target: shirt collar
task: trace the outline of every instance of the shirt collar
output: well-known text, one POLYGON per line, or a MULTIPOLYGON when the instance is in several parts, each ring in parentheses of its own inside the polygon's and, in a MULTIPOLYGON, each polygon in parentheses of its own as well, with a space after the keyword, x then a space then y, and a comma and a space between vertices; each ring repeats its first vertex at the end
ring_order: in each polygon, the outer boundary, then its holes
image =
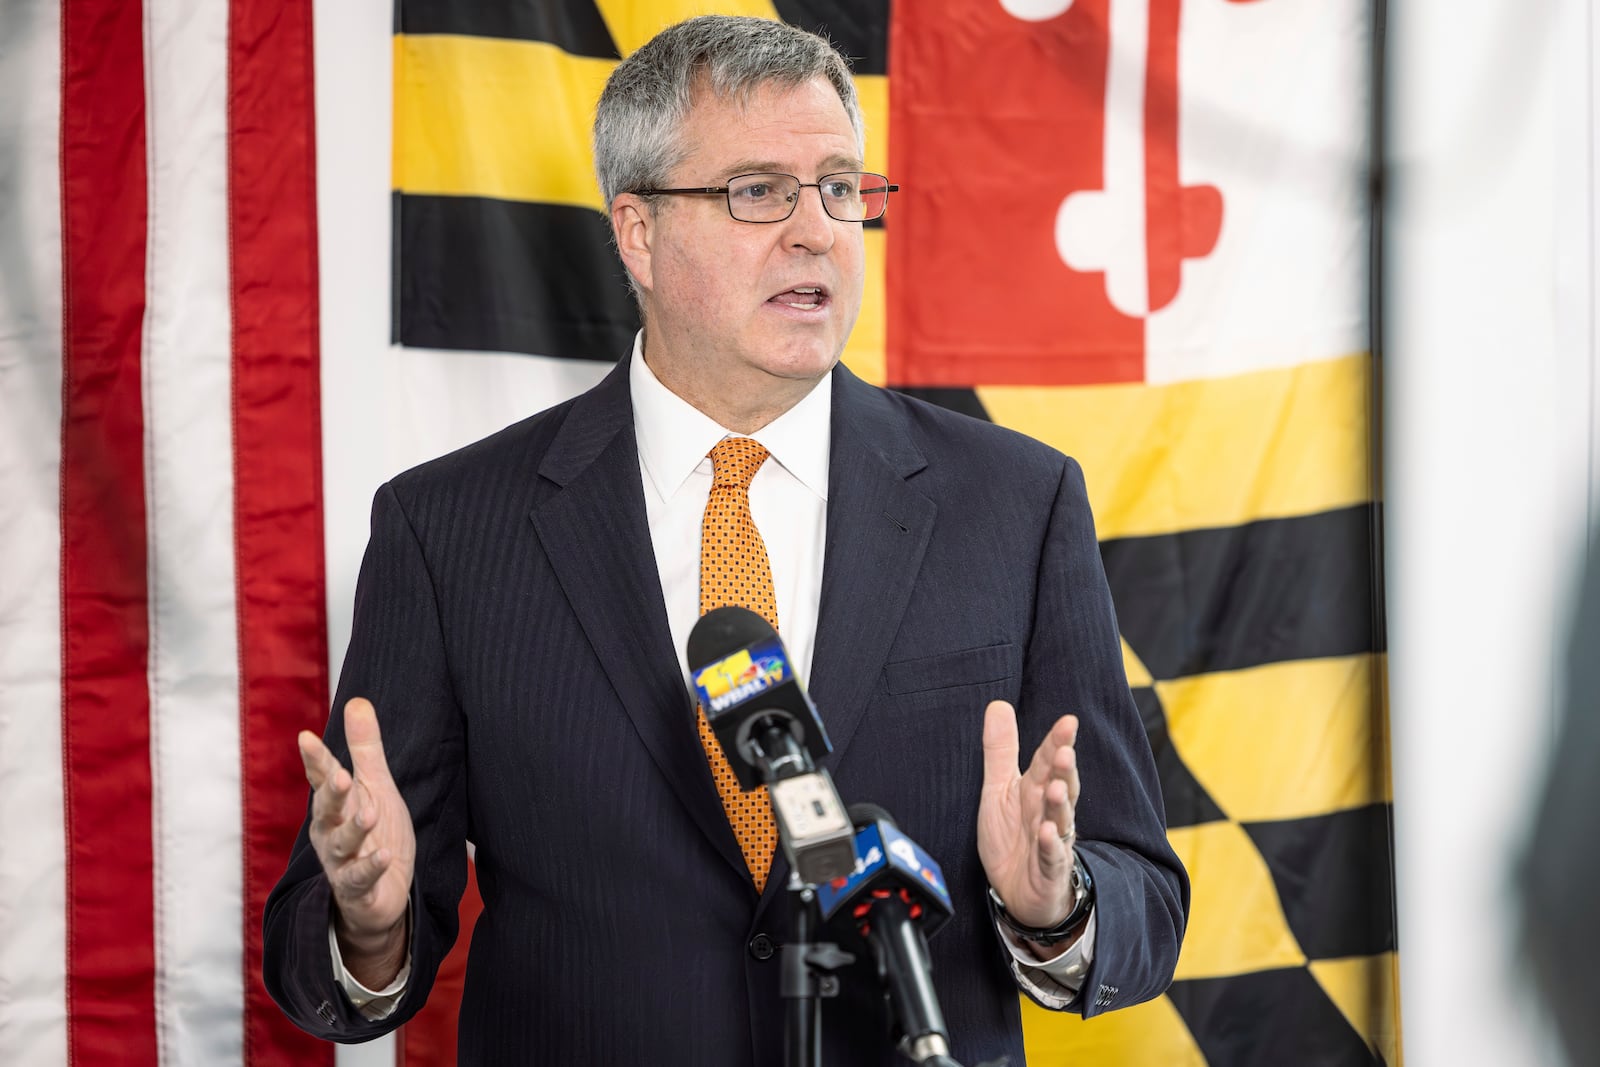
MULTIPOLYGON (((741 436, 725 428, 665 387, 643 360, 641 331, 635 338, 629 374, 636 435, 643 469, 663 499, 671 499, 712 448, 726 436, 741 436)), ((830 371, 800 402, 751 436, 767 448, 769 454, 793 476, 823 500, 827 500, 832 389, 830 371)))

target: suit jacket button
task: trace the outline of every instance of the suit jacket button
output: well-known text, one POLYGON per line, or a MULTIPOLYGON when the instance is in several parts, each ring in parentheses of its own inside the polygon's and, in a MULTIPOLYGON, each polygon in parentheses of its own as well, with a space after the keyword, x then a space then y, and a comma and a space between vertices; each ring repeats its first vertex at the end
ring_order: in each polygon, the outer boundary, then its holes
POLYGON ((762 933, 753 937, 748 944, 748 949, 752 956, 758 960, 768 960, 775 954, 775 945, 771 937, 766 934, 762 933))

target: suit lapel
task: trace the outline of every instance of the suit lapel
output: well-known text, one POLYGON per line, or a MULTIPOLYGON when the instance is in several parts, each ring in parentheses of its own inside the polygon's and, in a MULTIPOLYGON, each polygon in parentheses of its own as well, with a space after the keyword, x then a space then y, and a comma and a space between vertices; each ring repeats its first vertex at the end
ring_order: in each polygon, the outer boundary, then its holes
MULTIPOLYGON (((908 485, 906 479, 927 465, 908 433, 904 419, 884 392, 862 382, 841 365, 835 367, 824 572, 810 690, 834 749, 820 764, 831 771, 838 765, 869 705, 910 598, 932 531, 936 510, 934 502, 908 485)), ((787 885, 788 866, 780 849, 756 915, 757 925, 787 885)))
POLYGON ((697 825, 735 870, 749 877, 716 791, 695 727, 693 705, 678 671, 647 522, 628 384, 627 360, 598 386, 577 400, 542 462, 539 473, 562 488, 534 509, 531 518, 551 564, 572 607, 634 728, 697 825))
POLYGON ((884 393, 861 382, 841 366, 836 371, 827 522, 827 544, 811 690, 835 748, 825 765, 836 766, 850 742, 875 689, 905 611, 931 535, 936 509, 934 502, 908 485, 906 479, 927 464, 908 434, 903 417, 884 393))

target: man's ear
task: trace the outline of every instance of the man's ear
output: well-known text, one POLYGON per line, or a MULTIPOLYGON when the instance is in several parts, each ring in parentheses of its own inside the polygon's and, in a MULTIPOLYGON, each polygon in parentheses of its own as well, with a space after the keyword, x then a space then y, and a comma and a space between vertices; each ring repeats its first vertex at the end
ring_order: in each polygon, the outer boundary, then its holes
POLYGON ((610 221, 620 258, 640 289, 647 291, 653 288, 651 255, 653 244, 655 222, 652 206, 634 194, 622 193, 613 198, 610 213, 610 221))

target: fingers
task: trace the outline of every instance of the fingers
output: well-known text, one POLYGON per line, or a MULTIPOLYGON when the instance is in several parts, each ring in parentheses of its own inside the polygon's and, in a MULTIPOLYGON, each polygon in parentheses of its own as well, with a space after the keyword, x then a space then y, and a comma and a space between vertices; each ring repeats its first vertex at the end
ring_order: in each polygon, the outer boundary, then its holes
POLYGON ((355 780, 321 739, 309 731, 300 731, 297 740, 308 781, 313 786, 311 836, 322 859, 339 861, 356 853, 372 821, 370 815, 363 826, 357 806, 355 780))
MULTIPOLYGON (((1075 746, 1079 723, 1076 716, 1064 715, 1056 722, 1034 753, 1025 775, 1024 788, 1036 797, 1054 782, 1064 782, 1065 821, 1060 825, 1063 833, 1071 828, 1071 811, 1076 805, 1080 789, 1075 746)), ((1019 744, 1017 723, 1013 707, 1006 701, 993 701, 987 706, 983 734, 984 760, 984 782, 986 788, 1014 781, 1017 775, 1019 744)))
POLYGON ((1043 792, 1042 818, 1043 824, 1049 827, 1051 835, 1066 842, 1069 847, 1072 839, 1076 835, 1073 809, 1069 799, 1069 790, 1065 781, 1058 779, 1050 782, 1043 792))
POLYGON ((1061 837, 1052 822, 1047 821, 1040 824, 1037 837, 1038 845, 1037 850, 1040 872, 1047 881, 1054 881, 1065 876, 1072 863, 1072 840, 1061 837))
POLYGON ((308 780, 314 788, 312 810, 313 824, 335 825, 347 816, 346 803, 354 783, 352 778, 322 741, 309 732, 302 732, 298 737, 308 780))
POLYGON ((988 876, 1015 914, 1031 917, 1044 926, 1060 920, 1070 909, 1070 876, 1076 832, 1076 807, 1079 794, 1076 743, 1080 720, 1068 714, 1057 720, 1032 755, 1026 770, 1019 773, 1019 733, 1015 711, 1009 703, 995 700, 986 709, 983 735, 984 757, 984 811, 980 812, 979 850, 988 876))
POLYGON ((984 782, 985 788, 1007 783, 1018 775, 1019 740, 1015 711, 1010 703, 998 700, 990 702, 986 708, 982 740, 984 753, 984 782))
MULTIPOLYGON (((1075 716, 1067 715, 1057 721, 1036 750, 1024 778, 1023 789, 1024 796, 1037 798, 1040 840, 1044 841, 1046 833, 1058 840, 1072 838, 1075 834, 1075 811, 1080 790, 1075 743, 1079 723, 1075 716)), ((1054 853, 1041 851, 1041 857, 1047 861, 1054 853)), ((1067 850, 1070 854, 1071 840, 1067 840, 1067 850)))
POLYGON ((376 832, 387 797, 395 788, 383 751, 376 714, 370 702, 356 697, 344 707, 344 734, 350 749, 352 770, 347 770, 320 737, 306 730, 296 737, 305 771, 313 790, 309 836, 338 899, 348 903, 360 901, 374 890, 395 859, 391 848, 376 846, 391 843, 385 832, 376 832))
POLYGON ((318 789, 340 766, 331 752, 317 735, 307 730, 302 730, 297 736, 297 743, 308 781, 313 789, 318 789))
POLYGON ((1053 725, 1036 750, 1026 773, 1042 786, 1058 770, 1060 752, 1065 749, 1070 751, 1075 745, 1078 723, 1077 716, 1063 715, 1053 725))
POLYGON ((357 696, 346 703, 344 713, 345 732, 351 755, 352 766, 357 777, 368 782, 386 782, 391 780, 375 709, 369 700, 357 696))

